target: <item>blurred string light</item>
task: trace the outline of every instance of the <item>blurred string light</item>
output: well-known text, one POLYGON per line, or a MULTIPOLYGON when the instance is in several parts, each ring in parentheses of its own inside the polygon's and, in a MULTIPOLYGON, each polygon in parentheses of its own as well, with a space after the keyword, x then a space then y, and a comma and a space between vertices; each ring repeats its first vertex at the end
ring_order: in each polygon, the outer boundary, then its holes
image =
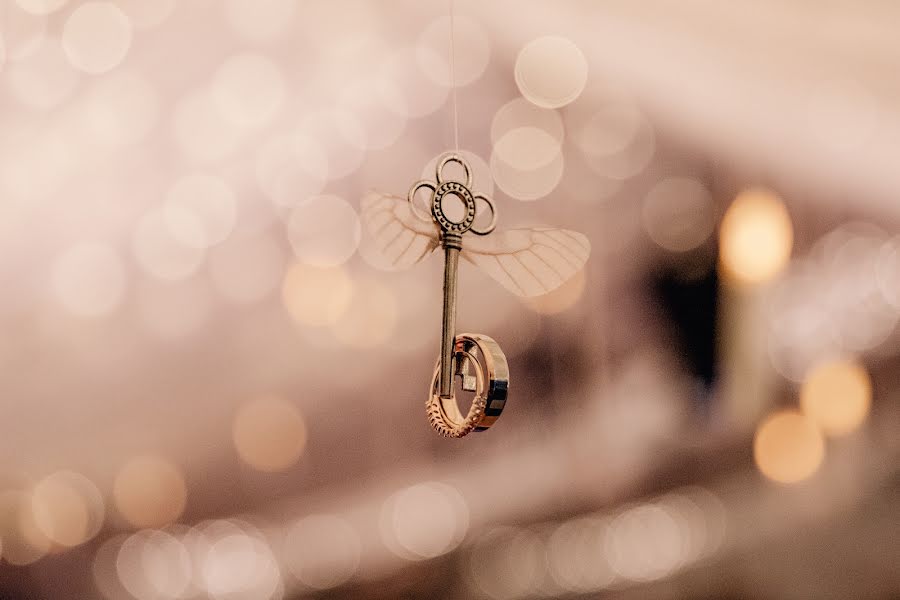
POLYGON ((105 508, 102 496, 95 484, 81 474, 69 471, 61 471, 45 477, 31 491, 31 505, 35 524, 44 536, 55 544, 64 547, 76 546, 85 542, 94 537, 102 527, 105 516, 105 508))
POLYGON ((210 276, 216 290, 228 301, 237 304, 250 304, 262 300, 278 288, 284 270, 286 259, 284 250, 270 236, 237 237, 233 236, 210 251, 208 258, 210 276))
POLYGON ((624 180, 637 175, 646 169, 653 157, 656 149, 655 133, 649 121, 631 99, 619 94, 608 93, 587 110, 585 106, 567 115, 573 142, 577 146, 589 169, 598 175, 611 180, 624 180))
POLYGON ((211 84, 211 96, 215 105, 223 119, 240 128, 248 128, 261 126, 271 120, 283 106, 286 93, 286 83, 284 74, 272 60, 261 54, 244 53, 230 57, 224 61, 214 73, 211 84))
POLYGON ((434 558, 449 552, 458 546, 467 534, 469 526, 469 511, 465 500, 456 488, 441 482, 425 482, 399 490, 387 499, 382 507, 380 526, 383 541, 390 551, 404 559, 416 561, 434 558))
POLYGON ((317 267, 335 267, 344 263, 351 257, 358 247, 361 235, 361 225, 355 209, 344 199, 330 194, 312 197, 294 207, 290 215, 287 226, 288 238, 296 256, 305 263, 317 267))
POLYGON ((835 360, 817 366, 809 372, 800 390, 800 403, 804 413, 814 421, 827 435, 836 436, 846 435, 859 427, 867 417, 871 406, 872 386, 869 375, 864 366, 855 360, 835 360))
POLYGON ((450 87, 454 85, 464 87, 474 82, 482 76, 489 62, 491 51, 489 39, 483 27, 476 21, 468 17, 455 15, 453 19, 454 53, 454 76, 455 80, 451 80, 449 57, 447 42, 450 36, 450 17, 440 17, 428 25, 419 36, 415 53, 416 59, 424 75, 441 86, 450 87))
POLYGON ((258 0, 225 0, 224 5, 225 16, 228 24, 239 37, 251 42, 264 42, 274 40, 284 35, 292 27, 298 4, 293 0, 266 0, 262 2, 258 0))
POLYGON ((687 252, 700 246, 708 240, 712 234, 715 224, 715 216, 713 200, 707 188, 698 180, 688 177, 669 177, 658 182, 645 197, 642 213, 644 227, 651 239, 662 248, 675 252, 687 252))
POLYGON ((109 75, 99 80, 87 91, 81 105, 79 124, 91 139, 106 146, 115 147, 134 144, 144 140, 157 123, 160 111, 160 99, 157 91, 147 78, 136 72, 123 70, 109 75))
POLYGON ((296 263, 288 269, 283 280, 282 297, 285 308, 294 320, 300 325, 315 326, 324 326, 336 323, 347 310, 353 296, 353 283, 346 271, 339 267, 321 269, 300 263, 296 263))
POLYGON ((40 43, 22 59, 7 65, 5 77, 13 96, 21 103, 30 108, 41 110, 47 110, 60 105, 72 95, 79 81, 79 75, 68 62, 59 41, 52 39, 40 43))
POLYGON ((824 458, 825 449, 823 437, 815 421, 799 412, 792 410, 783 410, 774 413, 761 422, 756 431, 753 448, 756 465, 765 476, 777 482, 789 484, 800 482, 809 478, 818 470, 824 458))
POLYGON ((113 3, 89 1, 79 5, 68 17, 63 27, 61 38, 63 48, 68 59, 75 68, 91 74, 99 74, 109 71, 117 66, 124 60, 132 41, 132 25, 127 15, 113 3))
POLYGON ((793 231, 790 217, 781 199, 771 191, 758 188, 741 191, 727 210, 722 221, 719 234, 720 260, 726 275, 738 283, 753 284, 769 281, 781 272, 789 261, 793 242, 793 231))
POLYGON ((226 182, 219 177, 202 173, 195 173, 181 177, 175 181, 168 191, 162 208, 162 212, 166 227, 174 238, 183 245, 194 248, 208 248, 225 240, 231 233, 236 223, 237 209, 236 195, 226 182))
POLYGON ((272 472, 284 471, 292 466, 298 461, 306 446, 307 432, 305 422, 299 410, 292 404, 281 398, 275 397, 262 397, 246 403, 240 407, 233 420, 232 435, 235 448, 242 461, 259 471, 272 472))
POLYGON ((358 532, 344 519, 336 515, 308 515, 289 526, 284 542, 284 551, 285 561, 292 574, 306 587, 319 590, 329 589, 345 583, 356 574, 360 564, 362 548, 358 532))
POLYGON ((82 242, 70 247, 57 257, 51 271, 51 282, 56 298, 67 311, 76 316, 83 317, 95 317, 107 315, 117 308, 123 297, 125 289, 125 270, 118 253, 109 245, 99 242, 82 242))
POLYGON ((711 555, 725 542, 727 513, 718 498, 705 489, 690 486, 677 489, 665 495, 624 509, 615 514, 598 514, 586 515, 531 531, 511 528, 501 528, 482 535, 472 546, 469 561, 472 585, 480 596, 499 599, 527 598, 549 594, 555 596, 565 592, 582 594, 601 591, 614 586, 623 588, 630 582, 640 583, 662 579, 711 555), (548 577, 558 589, 553 590, 547 583, 548 577))
POLYGON ((161 210, 151 210, 138 221, 132 240, 132 248, 139 265, 149 274, 164 281, 175 281, 187 279, 199 269, 205 259, 205 250, 198 245, 192 246, 182 243, 173 232, 167 221, 171 219, 161 210))
POLYGON ((122 467, 116 475, 113 492, 117 511, 132 525, 139 528, 161 527, 178 519, 185 509, 187 492, 184 477, 181 471, 175 464, 159 456, 146 455, 133 458, 122 467))
POLYGON ((531 41, 520 50, 517 56, 514 70, 516 83, 523 96, 535 105, 546 108, 558 108, 573 102, 582 92, 587 81, 588 63, 580 49, 568 39, 556 36, 544 36, 531 41))

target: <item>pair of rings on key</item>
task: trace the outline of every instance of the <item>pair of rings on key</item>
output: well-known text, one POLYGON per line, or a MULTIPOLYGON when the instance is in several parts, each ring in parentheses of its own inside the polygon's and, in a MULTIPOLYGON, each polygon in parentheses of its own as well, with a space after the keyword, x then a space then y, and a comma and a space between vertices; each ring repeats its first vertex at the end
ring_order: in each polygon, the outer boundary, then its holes
POLYGON ((481 236, 490 234, 496 228, 497 214, 493 201, 484 195, 471 193, 472 175, 469 165, 461 156, 454 154, 447 154, 436 165, 436 182, 423 180, 416 183, 409 189, 408 200, 412 213, 419 219, 425 222, 435 221, 445 233, 460 235, 468 231, 481 236), (464 203, 464 211, 462 219, 451 219, 445 212, 443 206, 444 199, 452 195, 457 197, 464 203), (426 216, 415 203, 415 195, 422 188, 430 190, 432 199, 430 208, 432 216, 426 216), (491 220, 487 227, 481 229, 474 226, 478 211, 477 204, 479 200, 485 203, 491 210, 491 220), (464 170, 466 180, 465 184, 457 181, 445 179, 443 173, 446 166, 451 163, 459 164, 464 170))
POLYGON ((465 418, 459 409, 455 395, 444 397, 439 394, 440 358, 436 365, 430 398, 426 403, 426 411, 431 426, 440 434, 447 437, 460 438, 473 431, 486 431, 499 417, 506 403, 509 380, 509 373, 506 359, 498 344, 491 338, 485 335, 464 333, 456 336, 454 350, 454 367, 455 375, 462 378, 462 389, 476 393, 465 418), (474 376, 469 374, 469 366, 474 367, 474 376))

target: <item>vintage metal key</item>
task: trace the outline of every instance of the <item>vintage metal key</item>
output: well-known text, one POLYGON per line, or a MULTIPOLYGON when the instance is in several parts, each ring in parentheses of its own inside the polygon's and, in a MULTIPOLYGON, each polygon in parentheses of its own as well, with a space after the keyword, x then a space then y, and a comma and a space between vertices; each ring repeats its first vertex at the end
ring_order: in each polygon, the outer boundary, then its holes
POLYGON ((402 268, 419 262, 440 245, 445 255, 441 349, 426 406, 429 420, 436 431, 448 437, 461 437, 473 431, 482 431, 490 427, 501 414, 507 399, 509 372, 505 355, 493 339, 483 334, 455 334, 458 265, 460 256, 475 264, 517 295, 536 296, 552 291, 581 269, 589 254, 590 244, 582 234, 566 230, 546 228, 512 229, 501 234, 491 243, 480 242, 496 227, 497 212, 492 200, 486 196, 473 194, 471 167, 458 153, 447 153, 437 162, 435 181, 420 180, 411 187, 406 199, 372 192, 361 203, 363 222, 393 267, 402 268), (476 392, 467 415, 463 416, 458 407, 453 386, 455 376, 460 376, 463 390, 476 392), (463 167, 465 182, 445 177, 446 167, 453 163, 463 167), (428 190, 430 216, 417 206, 417 193, 428 190), (491 211, 491 221, 484 227, 474 226, 481 212, 480 203, 491 211), (449 210, 451 203, 457 204, 457 213, 449 210), (469 232, 480 237, 465 236, 469 232))

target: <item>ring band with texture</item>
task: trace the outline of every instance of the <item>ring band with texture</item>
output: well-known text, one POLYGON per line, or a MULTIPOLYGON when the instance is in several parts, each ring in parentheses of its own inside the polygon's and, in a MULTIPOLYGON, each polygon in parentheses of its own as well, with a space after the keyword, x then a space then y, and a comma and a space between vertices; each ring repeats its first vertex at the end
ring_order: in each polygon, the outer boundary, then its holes
MULTIPOLYGON (((463 417, 460 411, 454 394, 443 398, 439 393, 440 375, 440 363, 436 368, 432 386, 432 393, 426 404, 427 414, 432 427, 443 436, 457 438, 462 437, 473 431, 483 431, 489 428, 501 414, 505 404, 508 392, 509 374, 507 361, 498 344, 490 337, 479 334, 460 334, 455 337, 454 354, 454 362, 464 361, 475 368, 474 386, 475 396, 467 415, 463 417)), ((464 389, 466 383, 464 374, 464 389)))

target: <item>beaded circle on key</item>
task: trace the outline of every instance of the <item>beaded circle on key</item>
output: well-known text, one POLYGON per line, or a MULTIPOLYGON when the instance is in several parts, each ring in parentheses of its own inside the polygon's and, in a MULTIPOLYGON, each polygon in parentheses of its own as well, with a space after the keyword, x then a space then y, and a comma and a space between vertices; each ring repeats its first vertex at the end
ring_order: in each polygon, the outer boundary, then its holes
POLYGON ((424 180, 416 183, 409 191, 408 200, 413 214, 422 221, 435 221, 445 233, 460 235, 468 231, 478 235, 486 235, 492 232, 496 226, 497 214, 492 200, 483 195, 476 195, 471 192, 472 180, 471 170, 467 162, 458 154, 448 154, 436 165, 436 182, 424 180), (446 215, 443 208, 443 200, 452 195, 460 199, 464 205, 464 215, 462 220, 453 220, 446 215), (415 203, 415 195, 422 187, 431 191, 431 217, 423 215, 415 203), (474 224, 478 212, 476 203, 480 199, 490 208, 492 217, 487 227, 483 229, 477 229, 474 224), (452 162, 459 164, 465 172, 465 183, 445 179, 443 173, 446 166, 452 162))

